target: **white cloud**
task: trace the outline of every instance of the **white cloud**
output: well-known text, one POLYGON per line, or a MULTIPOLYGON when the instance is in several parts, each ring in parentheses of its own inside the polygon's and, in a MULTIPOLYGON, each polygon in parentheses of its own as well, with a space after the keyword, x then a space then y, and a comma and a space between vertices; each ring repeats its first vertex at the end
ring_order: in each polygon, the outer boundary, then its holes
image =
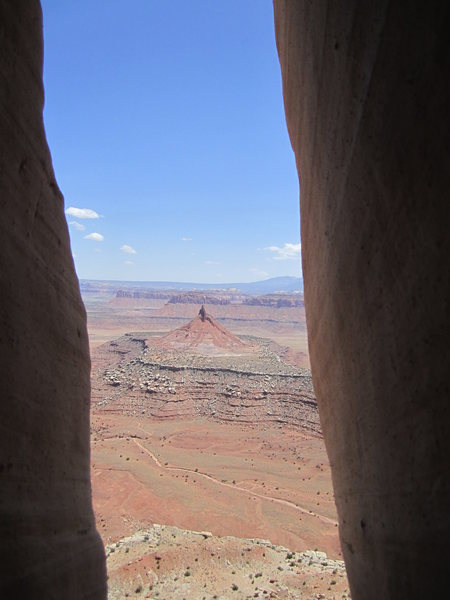
POLYGON ((101 216, 95 211, 91 209, 87 208, 82 208, 70 207, 65 210, 65 214, 81 219, 97 219, 101 216))
POLYGON ((82 224, 75 221, 70 221, 69 224, 70 225, 74 227, 77 231, 81 231, 85 230, 85 226, 82 224))
POLYGON ((301 243, 295 244, 289 243, 285 243, 283 247, 273 246, 266 247, 265 250, 273 253, 272 259, 276 260, 296 260, 300 257, 301 247, 301 243))
POLYGON ((133 261, 127 260, 128 261, 124 261, 124 265, 125 264, 129 266, 131 266, 135 264, 133 261))
POLYGON ((126 244, 125 244, 121 246, 120 250, 125 253, 128 254, 137 254, 136 250, 131 246, 126 244))
POLYGON ((181 240, 184 241, 192 241, 192 238, 190 237, 181 237, 181 240))
POLYGON ((251 268, 250 271, 251 272, 257 277, 265 278, 269 277, 269 275, 266 271, 255 268, 251 268))
POLYGON ((96 241, 100 242, 104 241, 104 236, 99 233, 95 232, 94 232, 84 236, 84 239, 96 241))
POLYGON ((206 263, 204 264, 209 265, 219 265, 222 263, 215 261, 208 260, 204 262, 206 263))

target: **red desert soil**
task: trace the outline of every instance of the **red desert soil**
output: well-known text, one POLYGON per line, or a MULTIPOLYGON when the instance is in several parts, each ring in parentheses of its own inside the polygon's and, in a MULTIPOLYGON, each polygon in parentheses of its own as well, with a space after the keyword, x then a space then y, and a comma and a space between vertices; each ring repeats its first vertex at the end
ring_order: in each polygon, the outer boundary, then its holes
MULTIPOLYGON (((173 396, 160 383, 159 371, 153 371, 151 386, 132 392, 133 400, 126 401, 129 378, 140 369, 155 369, 154 358, 158 352, 163 361, 167 347, 172 360, 177 359, 182 339, 186 356, 192 355, 192 372, 202 377, 212 369, 198 368, 198 361, 219 360, 223 372, 240 372, 239 361, 246 361, 254 371, 252 344, 242 340, 214 320, 206 321, 200 314, 192 323, 164 336, 147 338, 153 346, 144 348, 144 362, 133 348, 142 342, 115 341, 92 351, 92 361, 97 383, 91 418, 93 499, 97 525, 107 548, 110 599, 134 597, 177 599, 270 597, 275 598, 349 598, 348 589, 338 536, 337 521, 328 461, 320 431, 309 416, 315 410, 306 390, 305 413, 301 412, 295 425, 266 420, 268 415, 252 423, 220 421, 213 417, 195 413, 195 403, 190 402, 185 417, 177 417, 172 411, 167 419, 151 416, 151 404, 158 398, 176 408, 182 385, 178 380, 173 396), (239 366, 235 371, 222 366, 230 359, 239 366), (194 357, 200 348, 209 358, 194 357), (109 381, 101 383, 102 373, 108 373, 109 381), (214 358, 210 342, 214 343, 218 356, 214 358), (299 426, 305 417, 308 428, 299 426)), ((275 361, 271 383, 259 401, 270 402, 270 396, 278 394, 278 404, 283 393, 272 383, 299 377, 288 364, 289 347, 284 347, 284 360, 275 361)), ((274 343, 265 347, 263 354, 271 360, 280 347, 274 343)), ((233 392, 227 392, 234 407, 239 400, 233 392)), ((97 334, 91 320, 90 334, 97 334)), ((165 368, 172 369, 170 359, 165 368)), ((182 374, 186 385, 189 378, 182 374)))
POLYGON ((265 538, 295 550, 318 548, 333 558, 341 558, 334 502, 330 484, 329 468, 320 438, 281 428, 238 426, 199 420, 188 422, 174 420, 159 422, 131 417, 93 415, 92 476, 95 509, 105 541, 110 542, 156 522, 196 530, 207 529, 215 534, 265 538))

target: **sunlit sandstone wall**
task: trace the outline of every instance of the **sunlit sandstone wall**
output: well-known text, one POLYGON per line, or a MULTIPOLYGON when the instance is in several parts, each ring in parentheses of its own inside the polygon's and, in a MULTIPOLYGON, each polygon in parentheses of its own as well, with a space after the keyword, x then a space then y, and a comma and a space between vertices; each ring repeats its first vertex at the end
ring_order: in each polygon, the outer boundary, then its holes
POLYGON ((43 96, 42 75, 42 29, 41 8, 38 0, 0 0, 0 365, 1 389, 0 424, 0 597, 32 599, 99 599, 105 597, 105 574, 103 549, 95 528, 92 510, 89 465, 89 356, 85 314, 73 265, 63 207, 63 198, 56 184, 42 121, 43 96))
POLYGON ((332 470, 343 546, 353 596, 356 600, 407 599, 441 597, 442 590, 450 588, 448 574, 450 537, 449 450, 448 346, 449 250, 448 242, 450 173, 449 154, 449 2, 399 2, 274 0, 277 44, 281 65, 287 123, 301 182, 302 245, 306 311, 313 379, 332 470))

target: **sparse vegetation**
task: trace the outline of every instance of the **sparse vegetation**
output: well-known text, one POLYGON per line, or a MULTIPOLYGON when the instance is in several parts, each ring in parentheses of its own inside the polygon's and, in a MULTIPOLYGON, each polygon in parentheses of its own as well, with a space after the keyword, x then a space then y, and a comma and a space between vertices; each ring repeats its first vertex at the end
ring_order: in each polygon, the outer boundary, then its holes
MULTIPOLYGON (((330 559, 327 569, 320 567, 324 554, 313 555, 308 569, 309 554, 288 550, 294 535, 308 531, 308 549, 314 546, 313 528, 326 535, 315 538, 323 551, 329 552, 333 546, 321 546, 328 535, 338 535, 332 523, 326 523, 321 510, 316 508, 319 518, 305 513, 322 498, 321 507, 332 500, 327 491, 326 475, 313 467, 321 459, 318 440, 304 442, 288 425, 267 424, 259 413, 252 427, 243 426, 244 442, 234 431, 228 436, 227 423, 211 423, 200 416, 195 423, 160 420, 147 421, 154 401, 158 403, 163 394, 169 399, 171 410, 192 405, 191 391, 196 384, 204 397, 215 398, 216 421, 222 414, 221 390, 227 391, 232 413, 253 420, 253 414, 244 415, 244 405, 252 406, 251 389, 259 386, 256 376, 248 389, 240 374, 238 387, 226 390, 234 375, 208 375, 203 374, 203 358, 187 358, 182 370, 177 369, 177 353, 163 355, 173 370, 155 366, 157 353, 163 357, 161 349, 130 361, 124 347, 121 364, 110 369, 119 373, 123 383, 135 377, 135 385, 126 400, 117 395, 118 407, 123 400, 124 415, 93 413, 93 422, 99 427, 100 418, 104 421, 101 438, 93 447, 95 470, 99 475, 95 484, 121 485, 112 490, 113 501, 106 508, 115 511, 112 515, 102 511, 101 528, 103 539, 117 539, 117 529, 122 528, 124 536, 116 553, 108 547, 108 567, 113 580, 128 576, 126 588, 132 598, 139 580, 135 579, 140 570, 153 581, 155 590, 149 594, 147 580, 139 597, 158 597, 169 599, 173 589, 186 589, 185 595, 194 594, 195 598, 240 597, 269 597, 273 589, 286 585, 294 597, 316 597, 331 586, 337 598, 342 596, 344 578, 342 567, 330 575, 335 563, 330 559), (243 534, 271 539, 268 516, 285 515, 279 522, 279 534, 270 541, 221 539, 200 529, 214 531, 215 519, 224 511, 235 533, 241 534, 235 523, 245 523, 243 534), (147 529, 146 518, 162 523, 167 509, 166 500, 173 489, 188 499, 180 511, 180 522, 195 522, 195 535, 162 525, 147 529), (145 513, 146 487, 164 474, 165 481, 149 515, 145 513), (124 440, 112 418, 116 419, 124 433, 134 430, 139 419, 139 431, 124 440), (125 536, 134 535, 132 527, 139 522, 143 524, 138 539, 128 542, 125 536), (205 514, 204 524, 190 518, 192 508, 205 514), (135 478, 140 488, 127 490, 125 476, 129 479, 131 489, 135 478), (216 583, 221 586, 214 588, 216 573, 229 578, 216 583), (220 482, 246 488, 244 495, 235 487, 220 486, 220 482), (177 388, 177 397, 169 397, 168 386, 177 388), (301 455, 302 472, 295 475, 300 459, 291 448, 301 455), (105 458, 110 451, 115 462, 109 466, 105 458), (171 444, 170 454, 164 456, 164 444, 171 444), (161 552, 164 563, 157 560, 155 552, 161 552), (129 506, 134 513, 131 519, 125 512, 129 506), (145 395, 147 387, 152 387, 152 395, 145 395), (122 458, 133 463, 124 467, 122 458), (145 389, 139 392, 140 378, 145 389), (194 466, 201 457, 202 467, 194 466), (141 416, 141 407, 146 409, 145 416, 141 416), (194 569, 185 564, 194 561, 194 569), (258 429, 259 418, 264 430, 258 429), (202 475, 193 479, 192 472, 202 475), (165 442, 163 432, 171 439, 165 442), (104 472, 111 465, 113 472, 104 472), (287 515, 292 525, 287 527, 287 515), (118 527, 119 518, 124 522, 118 527)), ((280 379, 272 374, 264 385, 269 391, 267 402, 282 393, 280 379)), ((223 358, 230 361, 233 368, 241 368, 237 358, 223 358)), ((244 367, 251 369, 251 360, 244 356, 244 367)), ((269 416, 271 421, 278 417, 274 410, 269 416)), ((113 389, 115 395, 125 388, 113 389)))

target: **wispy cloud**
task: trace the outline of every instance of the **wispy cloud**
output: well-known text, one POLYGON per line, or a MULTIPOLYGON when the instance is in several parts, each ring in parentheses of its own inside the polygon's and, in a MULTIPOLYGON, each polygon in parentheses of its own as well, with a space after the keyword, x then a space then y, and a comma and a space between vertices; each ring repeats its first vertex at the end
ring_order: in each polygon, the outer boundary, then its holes
POLYGON ((192 241, 192 238, 190 237, 181 237, 181 240, 186 242, 188 241, 192 241))
POLYGON ((100 242, 104 241, 104 236, 97 232, 94 232, 84 236, 84 239, 96 241, 100 242))
POLYGON ((216 261, 208 260, 206 260, 205 263, 207 265, 220 265, 221 263, 216 261))
POLYGON ((124 265, 125 264, 129 266, 133 266, 135 263, 133 261, 127 260, 128 261, 124 261, 124 265))
POLYGON ((70 220, 69 225, 74 227, 77 231, 81 231, 85 230, 85 226, 82 224, 75 221, 71 221, 70 220))
POLYGON ((120 249, 121 251, 127 254, 137 254, 137 251, 131 246, 127 244, 125 244, 120 247, 120 249))
POLYGON ((97 219, 101 217, 94 209, 84 208, 70 207, 65 210, 66 215, 69 215, 81 219, 97 219))
POLYGON ((289 243, 285 243, 283 247, 274 246, 270 246, 265 248, 265 250, 271 252, 273 260, 296 260, 299 258, 301 250, 301 243, 295 244, 289 243))
POLYGON ((270 275, 265 271, 257 268, 251 268, 250 271, 252 273, 257 277, 266 278, 270 275))

